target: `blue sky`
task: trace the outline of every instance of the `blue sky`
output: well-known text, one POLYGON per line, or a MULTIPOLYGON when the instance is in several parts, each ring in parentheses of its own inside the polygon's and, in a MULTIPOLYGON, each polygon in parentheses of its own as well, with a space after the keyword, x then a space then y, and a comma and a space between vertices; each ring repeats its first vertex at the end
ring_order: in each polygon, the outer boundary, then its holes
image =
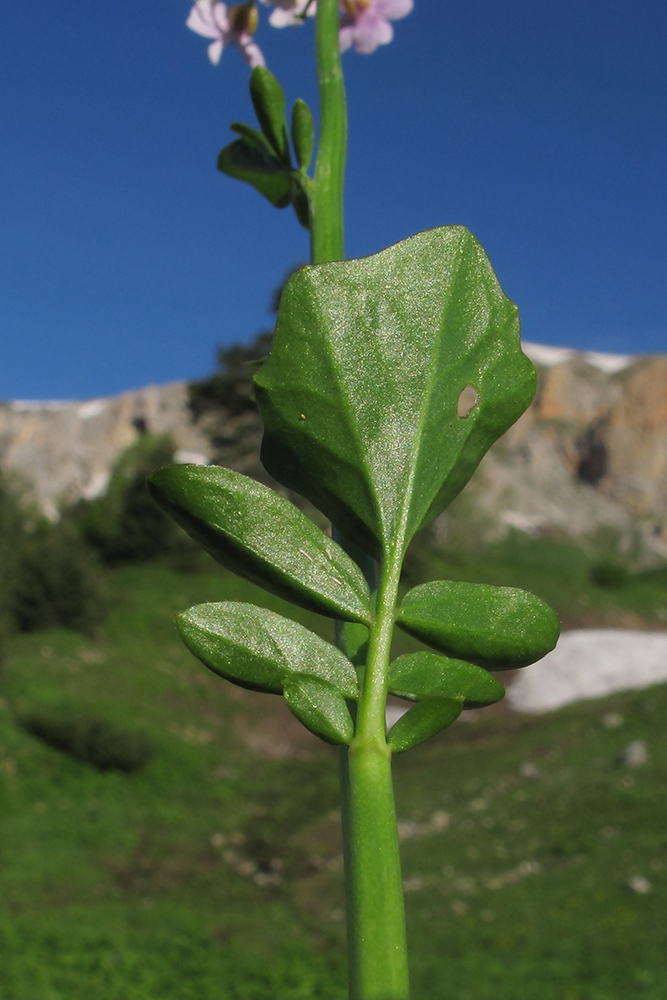
MULTIPOLYGON (((206 42, 183 27, 190 5, 179 0, 116 0, 110 4, 6 5, 0 39, 0 123, 4 153, 0 160, 0 325, 3 346, 0 398, 85 398, 172 379, 200 377, 212 370, 215 346, 248 337, 267 324, 270 292, 292 263, 308 258, 307 237, 289 210, 275 211, 250 188, 216 173, 215 161, 233 119, 251 120, 246 67, 235 50, 226 51, 218 68, 206 59, 206 42)), ((351 125, 346 217, 348 256, 366 255, 430 226, 463 223, 483 242, 506 292, 519 304, 526 340, 612 352, 653 352, 667 349, 667 198, 667 76, 664 52, 667 12, 659 0, 539 3, 534 0, 416 0, 413 14, 395 25, 395 41, 371 56, 344 55, 351 125)), ((256 37, 291 101, 299 95, 316 105, 311 26, 278 32, 268 26, 265 16, 256 37)))

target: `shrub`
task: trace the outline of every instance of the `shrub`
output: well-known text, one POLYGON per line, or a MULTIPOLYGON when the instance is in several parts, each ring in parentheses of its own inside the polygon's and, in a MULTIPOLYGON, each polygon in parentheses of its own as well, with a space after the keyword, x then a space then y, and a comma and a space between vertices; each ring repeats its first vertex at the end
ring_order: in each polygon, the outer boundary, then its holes
POLYGON ((0 640, 12 626, 12 596, 20 570, 20 563, 26 531, 26 514, 22 506, 22 498, 16 483, 4 474, 0 474, 0 640))
MULTIPOLYGON (((231 467, 275 487, 275 481, 269 477, 259 462, 259 446, 262 424, 254 397, 253 376, 257 367, 270 352, 273 338, 273 330, 264 330, 257 333, 250 342, 238 342, 217 351, 217 371, 207 379, 191 382, 188 387, 188 403, 194 423, 201 422, 211 444, 213 463, 231 467)), ((283 282, 272 291, 268 312, 277 314, 283 290, 289 277, 302 267, 303 263, 297 263, 289 269, 283 282)))
POLYGON ((610 559, 604 559, 592 565, 590 571, 590 578, 593 583, 600 587, 610 589, 619 588, 626 584, 628 579, 628 573, 626 569, 622 564, 610 559))
POLYGON ((33 631, 42 628, 63 626, 90 632, 103 616, 105 610, 99 567, 95 555, 69 523, 63 522, 52 524, 27 501, 15 482, 5 475, 0 475, 0 647, 11 630, 33 631))
POLYGON ((43 524, 24 537, 19 567, 10 598, 11 617, 19 629, 27 632, 45 628, 62 626, 90 633, 103 618, 105 609, 99 565, 95 556, 68 523, 53 525, 43 524))
POLYGON ((144 766, 153 754, 152 746, 143 734, 119 729, 107 721, 95 718, 50 716, 45 714, 35 714, 20 720, 20 724, 23 729, 53 748, 65 753, 75 759, 88 764, 100 771, 115 770, 127 773, 135 772, 144 766))
POLYGON ((256 335, 250 344, 237 343, 227 348, 220 348, 217 353, 218 371, 207 379, 190 383, 188 387, 188 404, 194 420, 198 421, 204 415, 214 414, 225 420, 239 416, 249 411, 257 412, 253 397, 252 377, 254 373, 253 363, 260 361, 270 352, 273 336, 269 330, 256 335))
POLYGON ((158 468, 174 464, 174 442, 170 436, 145 433, 121 454, 113 467, 107 491, 103 496, 90 501, 81 500, 70 509, 67 516, 88 544, 95 548, 104 562, 109 564, 138 563, 165 556, 177 561, 181 568, 188 568, 188 563, 195 558, 196 548, 187 535, 153 501, 146 488, 146 477, 158 468))

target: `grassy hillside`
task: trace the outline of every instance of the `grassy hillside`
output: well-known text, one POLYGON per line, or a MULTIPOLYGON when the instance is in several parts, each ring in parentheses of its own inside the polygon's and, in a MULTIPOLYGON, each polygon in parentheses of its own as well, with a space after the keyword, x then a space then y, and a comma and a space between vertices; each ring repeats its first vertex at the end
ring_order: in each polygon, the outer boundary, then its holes
MULTIPOLYGON (((16 638, 0 678, 0 1000, 307 1000, 342 1000, 345 995, 343 896, 337 809, 337 755, 300 728, 277 698, 241 691, 208 674, 180 645, 171 622, 174 611, 208 599, 255 599, 256 590, 217 569, 184 575, 152 566, 117 570, 111 575, 112 612, 96 640, 63 629, 16 638), (16 723, 32 714, 93 716, 150 739, 155 753, 145 768, 132 774, 101 772, 43 744, 16 723)), ((396 761, 397 802, 401 825, 415 1000, 659 1000, 667 980, 667 689, 662 687, 565 709, 544 717, 490 716, 463 723, 396 761), (628 743, 644 739, 650 755, 643 767, 629 768, 619 760, 628 743)), ((565 559, 559 601, 586 599, 600 615, 649 613, 648 623, 658 624, 667 593, 660 576, 612 591, 591 587, 585 568, 565 559), (567 574, 578 574, 578 598, 567 574)), ((558 574, 545 555, 525 555, 521 583, 551 596, 558 574)), ((490 553, 485 578, 509 583, 513 562, 490 553)), ((296 616, 330 638, 331 624, 296 611, 296 616)), ((281 611, 282 603, 262 595, 264 602, 281 611)))

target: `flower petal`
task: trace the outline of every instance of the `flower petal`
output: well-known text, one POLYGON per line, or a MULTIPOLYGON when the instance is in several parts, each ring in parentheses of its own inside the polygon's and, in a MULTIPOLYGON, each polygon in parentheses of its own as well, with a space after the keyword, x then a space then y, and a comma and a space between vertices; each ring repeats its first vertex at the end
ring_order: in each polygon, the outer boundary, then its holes
POLYGON ((225 34, 230 31, 230 26, 229 19, 227 15, 227 8, 225 4, 221 2, 215 2, 212 7, 212 17, 214 22, 222 33, 225 34))
POLYGON ((406 16, 412 11, 414 4, 413 0, 375 0, 374 8, 378 14, 387 19, 393 20, 402 18, 406 16))
POLYGON ((380 44, 387 44, 392 41, 394 33, 391 24, 370 8, 359 17, 354 28, 354 49, 361 54, 372 54, 380 44))
POLYGON ((287 10, 276 7, 269 17, 269 23, 276 28, 281 28, 303 24, 302 20, 295 16, 294 10, 287 10))
POLYGON ((296 26, 301 25, 305 22, 301 15, 307 7, 307 17, 313 17, 316 11, 316 4, 315 0, 308 7, 308 0, 282 0, 276 6, 269 18, 269 22, 273 27, 280 28, 287 26, 296 26))
POLYGON ((339 44, 340 52, 342 53, 346 51, 352 46, 354 38, 354 26, 349 26, 342 27, 339 32, 339 44))
POLYGON ((209 59, 213 65, 217 65, 220 61, 224 45, 223 40, 219 39, 212 43, 208 48, 208 55, 209 59))
POLYGON ((250 36, 245 33, 239 39, 239 47, 245 60, 253 70, 256 66, 266 66, 265 60, 259 47, 250 36))
POLYGON ((298 11, 302 16, 305 10, 307 17, 314 17, 316 13, 317 8, 317 4, 316 0, 314 0, 309 4, 308 0, 300 0, 298 7, 298 11))
POLYGON ((207 0, 197 0, 197 2, 192 8, 186 22, 186 26, 201 36, 209 38, 220 38, 220 30, 214 22, 211 5, 207 0))

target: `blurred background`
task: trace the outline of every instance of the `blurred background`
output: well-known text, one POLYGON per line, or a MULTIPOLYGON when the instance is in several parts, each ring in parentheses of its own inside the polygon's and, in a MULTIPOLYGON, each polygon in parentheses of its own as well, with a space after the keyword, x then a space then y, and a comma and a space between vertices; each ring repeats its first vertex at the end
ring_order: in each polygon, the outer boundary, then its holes
MULTIPOLYGON (((233 688, 207 672, 178 642, 172 616, 192 604, 227 599, 254 601, 295 618, 331 640, 332 623, 281 603, 216 566, 152 504, 144 485, 147 473, 172 461, 223 464, 273 485, 258 461, 261 424, 252 397, 250 361, 268 353, 281 284, 308 253, 307 237, 289 211, 276 212, 251 189, 216 173, 215 160, 233 119, 252 121, 246 67, 233 48, 212 68, 204 41, 184 28, 188 4, 140 6, 121 0, 109 9, 7 9, 0 41, 1 117, 7 152, 0 165, 0 314, 4 333, 0 397, 0 1000, 100 997, 104 1000, 341 1000, 345 995, 344 910, 336 754, 301 728, 278 699, 233 688)), ((415 999, 659 1000, 667 980, 667 739, 667 457, 664 202, 665 134, 664 11, 657 3, 564 5, 548 10, 512 0, 501 9, 484 0, 461 6, 417 0, 412 15, 395 24, 395 40, 369 57, 344 56, 350 116, 346 251, 362 256, 435 224, 464 223, 482 240, 506 292, 520 304, 526 349, 538 370, 539 392, 529 411, 486 457, 464 494, 414 542, 406 560, 403 587, 441 577, 529 588, 557 608, 566 639, 544 664, 507 677, 508 702, 465 719, 395 763, 415 999)), ((264 11, 257 39, 288 95, 316 105, 311 26, 280 32, 269 28, 264 11)), ((396 653, 418 648, 408 636, 397 635, 396 653)))
MULTIPOLYGON (((263 325, 267 295, 291 265, 308 257, 307 238, 290 211, 272 211, 254 191, 215 172, 216 158, 234 120, 251 121, 247 68, 235 50, 226 50, 217 68, 206 59, 206 41, 183 27, 190 6, 178 0, 147 4, 118 0, 107 10, 46 6, 31 20, 19 4, 6 11, 0 43, 1 120, 6 153, 0 164, 1 281, 0 318, 6 344, 0 376, 0 397, 8 399, 86 398, 176 379, 201 377, 210 370, 214 346, 242 340, 263 325)), ((631 9, 617 0, 540 6, 525 0, 510 0, 501 7, 486 0, 459 4, 417 0, 412 14, 395 24, 395 39, 368 58, 349 51, 344 58, 350 118, 350 152, 347 176, 347 255, 367 255, 427 227, 464 223, 484 244, 507 294, 520 304, 526 340, 627 354, 664 349, 665 202, 662 192, 667 154, 664 122, 667 98, 662 49, 666 14, 657 0, 642 0, 631 9)), ((256 37, 290 102, 300 95, 316 110, 311 24, 293 30, 273 30, 264 14, 256 37)))

